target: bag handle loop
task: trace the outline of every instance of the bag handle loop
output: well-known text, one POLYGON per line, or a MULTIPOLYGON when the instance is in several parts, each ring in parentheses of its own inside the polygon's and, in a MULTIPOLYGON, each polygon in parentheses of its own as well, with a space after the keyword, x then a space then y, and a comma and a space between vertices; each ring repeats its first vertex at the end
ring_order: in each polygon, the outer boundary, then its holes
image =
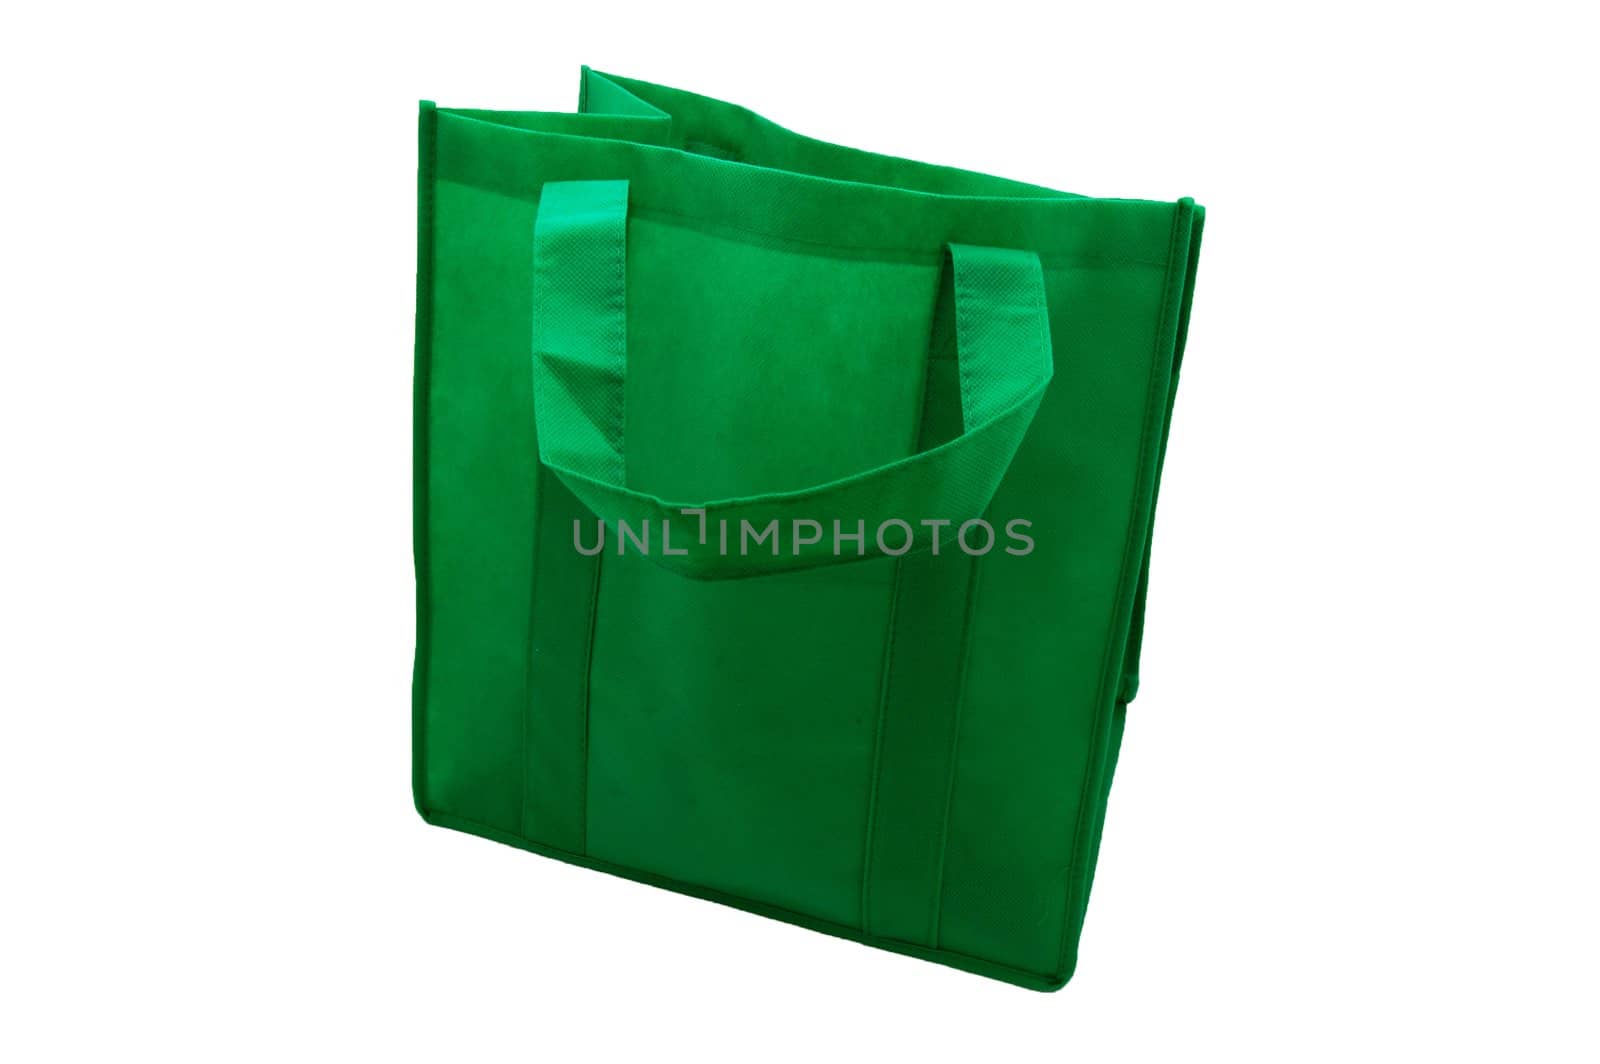
POLYGON ((544 184, 534 227, 533 307, 533 383, 539 458, 580 500, 610 526, 672 523, 671 549, 650 551, 651 560, 694 579, 717 579, 752 576, 847 562, 927 547, 935 530, 928 521, 960 523, 982 516, 1026 433, 1054 371, 1042 270, 1034 252, 950 244, 963 432, 943 444, 834 481, 794 490, 723 499, 668 501, 626 485, 624 389, 626 370, 626 181, 569 181, 544 184), (779 521, 778 552, 728 553, 707 530, 726 520, 736 544, 741 521, 760 531, 779 521), (852 535, 864 524, 861 553, 836 551, 835 522, 852 535), (824 529, 815 543, 789 532, 797 519, 824 529), (876 533, 887 522, 896 522, 886 545, 876 533))

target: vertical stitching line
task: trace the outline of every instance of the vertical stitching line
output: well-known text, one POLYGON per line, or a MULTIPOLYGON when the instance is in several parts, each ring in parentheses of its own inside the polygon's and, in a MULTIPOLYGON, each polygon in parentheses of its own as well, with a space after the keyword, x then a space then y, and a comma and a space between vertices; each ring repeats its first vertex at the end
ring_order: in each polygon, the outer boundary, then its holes
POLYGON ((629 183, 624 180, 621 184, 620 217, 616 220, 617 240, 610 242, 613 280, 612 301, 615 308, 613 330, 619 364, 612 415, 615 422, 615 439, 617 472, 622 485, 627 485, 626 466, 626 405, 625 386, 627 366, 626 244, 629 183))
MULTIPOLYGON (((904 558, 896 557, 890 591, 890 605, 874 734, 874 745, 863 848, 861 893, 861 930, 869 936, 872 856, 876 825, 876 807, 881 766, 882 742, 896 639, 904 558)), ((939 303, 943 282, 944 255, 935 279, 933 311, 930 315, 927 357, 923 359, 923 388, 910 443, 914 452, 921 450, 929 400, 934 351, 938 339, 939 303)), ((958 371, 960 346, 959 331, 957 337, 958 371)), ((951 274, 954 294, 954 269, 952 257, 951 274)), ((951 314, 958 319, 956 307, 951 305, 951 314)))
POLYGON ((874 733, 873 755, 863 849, 860 922, 863 933, 870 935, 870 902, 876 810, 882 753, 882 740, 887 712, 890 681, 895 645, 903 560, 896 558, 890 590, 889 609, 874 733))
POLYGON ((933 894, 929 945, 938 949, 942 919, 942 891, 947 862, 949 831, 956 780, 956 764, 962 731, 971 643, 981 567, 980 559, 974 558, 970 563, 962 632, 960 670, 956 686, 956 702, 952 718, 947 760, 947 775, 938 854, 933 894))
MULTIPOLYGON (((1169 241, 1167 271, 1163 284, 1162 303, 1147 391, 1138 463, 1135 472, 1136 477, 1141 477, 1148 459, 1150 425, 1155 405, 1154 399, 1155 385, 1160 373, 1161 355, 1170 315, 1171 293, 1179 229, 1186 212, 1180 206, 1175 210, 1169 241)), ((1086 767, 1078 799, 1078 810, 1072 838, 1068 878, 1056 967, 1058 973, 1064 965, 1069 932, 1080 891, 1083 835, 1087 813, 1087 797, 1098 776, 1097 764, 1092 761, 1086 767)), ((1112 612, 1113 630, 1108 632, 1096 694, 1090 752, 1092 758, 1103 742, 1104 720, 1111 714, 1101 714, 1100 707, 1106 700, 1111 657, 1118 641, 1115 620, 1120 607, 1114 602, 1112 612)), ((1129 514, 1117 586, 1118 604, 1128 581, 1129 558, 1138 529, 1138 495, 1129 514)))
MULTIPOLYGON (((627 484, 625 387, 627 363, 626 242, 629 185, 622 181, 620 217, 616 221, 618 239, 611 244, 613 284, 613 300, 616 310, 613 324, 619 362, 614 409, 618 471, 622 486, 627 484)), ((587 633, 581 695, 583 709, 579 773, 579 829, 582 851, 586 855, 589 849, 589 783, 592 713, 592 683, 598 615, 598 599, 603 563, 603 552, 595 555, 588 604, 587 633)))
POLYGON ((586 856, 589 851, 588 817, 589 794, 589 769, 591 714, 591 693, 598 611, 598 597, 603 561, 603 552, 595 556, 592 566, 593 570, 588 607, 588 631, 584 662, 582 696, 583 712, 579 785, 580 835, 582 851, 586 856))
MULTIPOLYGON (((970 563, 962 625, 961 654, 947 758, 947 773, 929 931, 929 944, 937 950, 941 933, 943 884, 947 867, 949 833, 957 775, 957 763, 963 722, 977 599, 982 568, 980 559, 973 559, 970 563)), ((1038 349, 1041 372, 1049 366, 1045 356, 1048 351, 1047 303, 1044 296, 1042 271, 1034 254, 1033 263, 1037 272, 1032 279, 1030 299, 1035 311, 1036 344, 1043 342, 1038 349)), ((958 345, 958 367, 964 370, 969 360, 962 357, 958 345)), ((965 335, 960 331, 962 317, 957 315, 958 339, 965 335)), ((965 389, 962 403, 965 410, 965 389)))
MULTIPOLYGON (((523 711, 521 715, 522 737, 521 743, 522 755, 522 798, 519 816, 519 834, 527 838, 526 816, 530 791, 530 737, 529 718, 536 710, 533 697, 534 653, 537 637, 538 561, 543 539, 542 528, 546 497, 550 486, 543 463, 538 463, 535 472, 535 500, 533 522, 533 542, 530 558, 528 626, 525 656, 523 711)), ((537 434, 537 423, 533 428, 537 434)))
POLYGON ((1046 378, 1053 375, 1054 362, 1052 340, 1049 319, 1048 297, 1045 287, 1043 268, 1036 253, 1032 256, 1033 276, 1033 293, 1032 300, 1036 313, 1037 370, 1040 376, 1046 378))
POLYGON ((537 710, 533 703, 534 650, 536 641, 537 601, 539 554, 543 539, 542 525, 549 486, 547 470, 542 460, 542 440, 538 424, 538 380, 537 361, 539 357, 541 318, 536 296, 539 288, 537 212, 533 230, 533 270, 530 283, 531 323, 530 381, 532 385, 533 425, 535 452, 533 530, 528 591, 528 628, 526 636, 523 707, 521 715, 521 785, 522 795, 519 813, 519 834, 527 838, 527 811, 530 792, 530 735, 529 718, 537 710))
POLYGON ((413 389, 413 549, 416 586, 416 615, 417 643, 414 660, 412 702, 413 751, 412 780, 414 803, 421 809, 425 780, 424 759, 426 723, 427 680, 431 663, 431 585, 429 489, 431 476, 430 448, 431 386, 435 257, 436 199, 438 138, 437 111, 430 106, 427 112, 427 149, 421 160, 425 169, 419 181, 419 247, 417 331, 413 389))
POLYGON ((970 303, 970 292, 962 279, 970 279, 971 270, 962 268, 960 258, 953 244, 951 250, 952 284, 954 305, 952 309, 957 342, 957 362, 960 390, 960 401, 963 433, 971 429, 973 420, 973 402, 968 398, 972 382, 971 347, 969 340, 972 326, 967 309, 970 303))

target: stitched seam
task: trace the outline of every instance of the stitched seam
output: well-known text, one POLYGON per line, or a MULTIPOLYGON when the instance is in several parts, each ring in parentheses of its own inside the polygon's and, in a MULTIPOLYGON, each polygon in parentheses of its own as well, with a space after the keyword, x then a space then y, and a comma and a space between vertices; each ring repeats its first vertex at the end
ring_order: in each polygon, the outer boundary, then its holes
MULTIPOLYGON (((1096 756, 1104 743, 1105 727, 1111 714, 1100 712, 1107 700, 1114 649, 1119 642, 1115 621, 1128 584, 1133 544, 1139 529, 1139 502, 1136 494, 1128 521, 1112 613, 1112 630, 1108 633, 1094 705, 1094 721, 1090 747, 1091 761, 1086 767, 1079 795, 1069 863, 1069 872, 1056 967, 1058 971, 1064 967, 1073 914, 1077 910, 1086 859, 1084 848, 1090 793, 1098 784, 1104 758, 1096 756)), ((1142 479, 1149 456, 1151 425, 1155 409, 1156 382, 1159 378, 1170 307, 1178 235, 1185 213, 1181 208, 1175 210, 1169 242, 1167 275, 1163 283, 1161 309, 1147 390, 1136 477, 1142 479)), ((1142 491, 1142 485, 1136 482, 1135 491, 1142 491)), ((1120 674, 1115 681, 1120 688, 1120 674)))
MULTIPOLYGON (((712 235, 735 234, 757 238, 775 245, 789 245, 829 257, 888 262, 929 262, 944 254, 944 249, 930 250, 927 245, 916 247, 860 245, 840 245, 835 242, 796 237, 728 223, 713 222, 692 214, 645 206, 630 202, 629 216, 712 235)), ((1139 257, 1083 254, 1032 249, 1049 269, 1088 268, 1121 268, 1129 266, 1165 267, 1167 262, 1139 257)), ((530 200, 530 196, 459 177, 442 177, 442 181, 514 199, 530 200)), ((530 202, 538 203, 536 192, 530 202)))
POLYGON ((953 291, 955 302, 954 313, 957 338, 957 366, 959 379, 963 432, 971 431, 973 404, 970 394, 972 376, 970 335, 972 318, 970 311, 971 293, 961 282, 961 272, 957 256, 952 251, 953 291))
POLYGON ((526 817, 530 791, 530 736, 529 717, 538 710, 533 701, 534 649, 538 635, 536 629, 537 617, 539 556, 542 543, 542 525, 546 496, 551 487, 548 471, 542 463, 537 463, 535 473, 535 501, 533 523, 533 548, 530 554, 531 570, 529 577, 528 628, 525 652, 524 703, 521 716, 522 736, 522 800, 519 822, 521 835, 527 836, 526 817))
POLYGON ((416 645, 414 658, 412 704, 414 800, 421 804, 421 795, 426 790, 425 749, 427 681, 431 660, 431 569, 429 543, 429 522, 431 374, 432 351, 437 167, 437 112, 428 117, 428 143, 423 159, 424 171, 419 182, 418 287, 413 399, 413 548, 416 589, 416 645))
MULTIPOLYGON (((688 213, 644 206, 634 206, 629 209, 634 215, 664 224, 676 223, 676 227, 689 228, 708 233, 732 233, 761 238, 766 241, 824 252, 835 252, 864 257, 876 254, 913 257, 916 261, 926 261, 944 254, 944 249, 932 253, 925 247, 855 245, 842 246, 832 241, 807 239, 729 223, 712 222, 688 213)), ((1074 255, 1058 252, 1038 252, 1042 261, 1047 259, 1054 264, 1095 265, 1118 267, 1130 265, 1165 266, 1165 262, 1134 257, 1095 255, 1074 255)))
POLYGON ((611 249, 614 298, 621 301, 614 318, 621 354, 621 370, 616 383, 613 416, 615 423, 618 472, 623 485, 627 484, 626 469, 626 413, 625 384, 627 369, 626 236, 629 207, 627 199, 628 190, 625 185, 622 217, 619 221, 622 233, 611 249))
POLYGON ((960 670, 956 686, 956 701, 947 758, 947 776, 934 888, 929 942, 937 949, 941 932, 943 884, 947 865, 949 831, 957 775, 956 764, 960 746, 968 673, 981 566, 981 558, 972 558, 970 562, 961 644, 960 670))
POLYGON ((875 840, 877 798, 881 768, 882 742, 889 697, 899 606, 899 598, 904 560, 897 557, 894 566, 894 574, 890 584, 889 614, 880 682, 880 690, 875 722, 873 755, 864 840, 861 891, 861 931, 870 935, 870 910, 871 878, 875 840))
MULTIPOLYGON (((895 557, 893 577, 890 584, 890 607, 874 735, 874 746, 863 856, 861 899, 861 930, 869 935, 870 878, 876 825, 876 806, 881 766, 882 738, 889 699, 890 682, 899 613, 899 600, 905 556, 895 557)), ((924 360, 922 398, 919 404, 912 434, 913 451, 921 449, 930 395, 933 357, 937 349, 938 303, 943 282, 942 269, 945 261, 941 257, 941 275, 935 280, 933 313, 930 318, 929 357, 924 360)), ((954 287, 952 262, 952 292, 954 287)))
MULTIPOLYGON (((534 651, 538 637, 538 613, 539 555, 542 542, 542 524, 552 473, 544 462, 544 439, 538 425, 540 383, 537 363, 541 346, 539 334, 541 317, 538 300, 531 305, 530 356, 529 369, 534 416, 532 425, 535 445, 534 505, 528 588, 528 627, 526 636, 523 703, 521 715, 521 786, 522 798, 519 813, 520 835, 528 838, 527 815, 531 792, 532 761, 530 718, 538 711, 534 703, 534 651)), ((536 291, 538 287, 539 262, 536 221, 532 253, 532 287, 536 291)))
MULTIPOLYGON (((587 855, 589 847, 589 769, 591 746, 592 701, 591 697, 598 610, 597 606, 603 562, 603 552, 595 557, 587 608, 587 631, 581 693, 583 712, 578 787, 579 831, 583 852, 587 855)), ((614 316, 621 359, 621 372, 618 376, 612 412, 615 428, 618 474, 622 485, 627 485, 626 412, 627 334, 626 237, 629 206, 625 188, 622 218, 619 222, 622 237, 610 248, 614 297, 621 303, 614 316)))
MULTIPOLYGON (((548 493, 554 485, 553 475, 543 461, 544 441, 538 425, 538 416, 540 383, 537 365, 540 350, 541 312, 536 300, 532 308, 529 375, 532 393, 535 453, 534 488, 535 492, 528 590, 528 626, 525 651, 524 692, 521 717, 522 737, 522 800, 519 814, 520 834, 527 836, 527 815, 532 786, 530 778, 532 774, 530 745, 531 735, 530 719, 539 709, 534 704, 534 651, 538 637, 538 611, 539 557, 544 538, 542 526, 548 493)), ((538 287, 538 248, 535 239, 533 253, 533 287, 538 287)))
POLYGON ((1053 346, 1049 324, 1048 297, 1044 286, 1043 267, 1035 255, 1033 263, 1039 267, 1038 285, 1034 286, 1031 298, 1035 314, 1037 369, 1041 375, 1051 375, 1053 371, 1053 346))
POLYGON ((580 755, 579 794, 580 835, 584 854, 588 853, 589 758, 591 746, 590 737, 592 704, 591 693, 598 611, 597 606, 604 554, 595 557, 588 606, 588 631, 583 674, 582 698, 583 708, 582 749, 580 755))

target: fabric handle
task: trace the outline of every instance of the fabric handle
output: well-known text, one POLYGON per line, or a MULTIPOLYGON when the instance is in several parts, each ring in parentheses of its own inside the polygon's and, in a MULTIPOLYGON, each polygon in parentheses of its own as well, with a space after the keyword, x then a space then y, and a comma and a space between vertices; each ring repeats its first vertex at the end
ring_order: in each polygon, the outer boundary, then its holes
POLYGON ((1054 371, 1041 265, 1033 252, 949 244, 948 261, 952 274, 963 432, 939 446, 826 483, 794 490, 723 499, 670 501, 630 488, 626 482, 624 392, 626 373, 626 181, 569 181, 544 184, 534 227, 533 308, 533 380, 539 459, 591 510, 613 528, 671 527, 670 551, 653 542, 649 559, 693 579, 743 578, 925 549, 940 528, 947 543, 962 523, 981 517, 1020 446, 1054 371), (741 521, 758 533, 778 522, 776 545, 739 553, 741 521), (717 532, 725 521, 732 553, 717 532))

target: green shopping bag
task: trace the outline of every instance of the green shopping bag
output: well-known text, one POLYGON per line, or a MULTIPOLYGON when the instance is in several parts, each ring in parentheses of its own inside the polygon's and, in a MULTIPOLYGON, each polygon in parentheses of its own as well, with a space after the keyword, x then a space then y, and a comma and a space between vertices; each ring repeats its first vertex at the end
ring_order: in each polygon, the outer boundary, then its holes
POLYGON ((1103 200, 838 147, 796 135, 731 104, 585 69, 578 115, 421 108, 415 414, 415 543, 418 631, 414 687, 414 798, 428 822, 1040 990, 1060 987, 1072 972, 1127 704, 1135 694, 1153 508, 1192 291, 1203 211, 1192 203, 1103 200))

